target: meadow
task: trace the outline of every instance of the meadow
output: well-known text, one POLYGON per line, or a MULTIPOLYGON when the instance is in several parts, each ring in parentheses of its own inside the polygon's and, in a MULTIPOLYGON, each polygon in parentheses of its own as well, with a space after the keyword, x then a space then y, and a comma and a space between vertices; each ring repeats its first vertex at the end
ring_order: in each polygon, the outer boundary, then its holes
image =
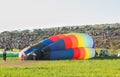
POLYGON ((48 61, 50 60, 40 61, 22 61, 17 58, 19 57, 9 57, 5 63, 2 59, 1 57, 0 60, 0 77, 120 77, 120 58, 114 57, 98 57, 86 60, 56 60, 48 61))

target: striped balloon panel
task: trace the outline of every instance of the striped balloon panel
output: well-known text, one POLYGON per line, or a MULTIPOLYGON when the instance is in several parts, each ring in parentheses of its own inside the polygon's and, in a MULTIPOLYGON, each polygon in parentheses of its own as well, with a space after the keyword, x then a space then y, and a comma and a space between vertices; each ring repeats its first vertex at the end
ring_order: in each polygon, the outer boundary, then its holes
POLYGON ((75 60, 82 59, 86 59, 91 58, 95 56, 95 50, 92 48, 73 48, 75 49, 62 50, 54 51, 50 51, 50 59, 53 60, 66 59, 77 59, 75 60))
MULTIPOLYGON (((70 35, 69 35, 59 40, 58 41, 48 45, 50 47, 51 51, 56 50, 61 50, 73 48, 81 47, 85 47, 92 48, 94 44, 94 40, 92 39, 93 38, 86 34, 72 34, 70 35)), ((45 49, 44 47, 43 49, 45 49)))

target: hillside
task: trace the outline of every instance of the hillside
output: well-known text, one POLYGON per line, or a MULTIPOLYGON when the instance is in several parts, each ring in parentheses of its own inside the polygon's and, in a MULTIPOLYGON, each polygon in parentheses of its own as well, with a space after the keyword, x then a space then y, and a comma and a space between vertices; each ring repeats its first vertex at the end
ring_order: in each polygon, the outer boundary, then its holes
POLYGON ((112 49, 114 52, 115 50, 120 48, 120 23, 115 23, 113 24, 102 24, 90 25, 86 25, 70 26, 56 27, 52 28, 36 29, 35 29, 32 31, 28 30, 18 31, 14 31, 8 32, 10 31, 5 31, 1 33, 0 34, 0 47, 1 49, 5 47, 7 47, 7 48, 12 50, 14 48, 22 49, 30 45, 38 42, 50 36, 58 34, 74 32, 82 33, 86 33, 90 35, 94 38, 95 42, 97 48, 103 48, 112 49))

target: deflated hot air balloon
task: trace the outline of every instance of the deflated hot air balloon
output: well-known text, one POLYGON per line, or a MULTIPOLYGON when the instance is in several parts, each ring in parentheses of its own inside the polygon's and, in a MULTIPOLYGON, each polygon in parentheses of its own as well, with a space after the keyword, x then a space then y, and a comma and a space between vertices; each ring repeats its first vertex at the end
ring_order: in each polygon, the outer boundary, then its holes
POLYGON ((26 48, 21 51, 19 55, 20 58, 23 58, 27 60, 31 59, 44 60, 54 60, 69 59, 87 59, 91 58, 95 56, 94 43, 94 41, 92 37, 87 34, 83 33, 69 33, 67 34, 61 34, 52 36, 47 39, 43 40, 36 44, 32 46, 26 48))

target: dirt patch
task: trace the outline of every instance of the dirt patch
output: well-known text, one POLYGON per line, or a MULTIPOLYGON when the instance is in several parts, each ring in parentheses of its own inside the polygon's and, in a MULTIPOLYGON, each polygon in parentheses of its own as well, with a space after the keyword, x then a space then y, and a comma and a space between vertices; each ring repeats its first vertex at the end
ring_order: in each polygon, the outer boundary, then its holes
POLYGON ((5 62, 2 60, 0 60, 0 66, 10 66, 14 67, 12 66, 17 67, 29 66, 33 66, 38 64, 40 62, 38 61, 27 61, 15 60, 11 61, 13 60, 8 60, 5 62))

